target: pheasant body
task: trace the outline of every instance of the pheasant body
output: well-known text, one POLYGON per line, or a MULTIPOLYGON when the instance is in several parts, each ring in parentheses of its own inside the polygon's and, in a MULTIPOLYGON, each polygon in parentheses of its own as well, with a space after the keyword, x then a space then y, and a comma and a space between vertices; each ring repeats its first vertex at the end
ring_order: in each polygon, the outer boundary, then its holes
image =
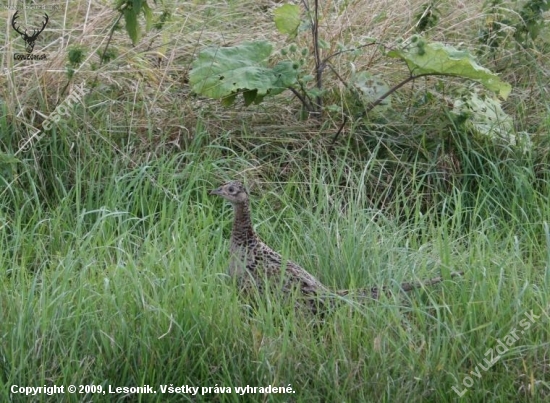
POLYGON ((243 185, 239 182, 230 182, 210 193, 222 196, 232 202, 234 209, 234 217, 230 243, 230 256, 229 273, 232 277, 236 277, 241 288, 248 290, 251 286, 263 291, 265 281, 282 286, 282 292, 288 292, 297 289, 305 296, 314 296, 330 292, 317 279, 297 264, 290 260, 286 260, 277 252, 264 243, 253 230, 248 195, 243 185))
MULTIPOLYGON (((319 297, 324 298, 334 294, 342 296, 353 294, 378 299, 382 293, 391 294, 390 290, 386 287, 374 287, 353 292, 346 290, 332 292, 313 276, 293 261, 283 259, 281 255, 272 249, 261 240, 255 232, 252 225, 248 194, 241 182, 231 181, 210 192, 211 195, 218 195, 228 200, 232 203, 234 211, 234 217, 230 243, 230 255, 229 274, 236 279, 242 291, 249 292, 253 287, 261 293, 266 291, 264 286, 266 282, 280 286, 283 293, 288 293, 294 290, 299 291, 306 299, 310 308, 315 312, 320 302, 319 297)), ((422 286, 435 284, 443 281, 443 277, 436 277, 425 282, 405 283, 401 284, 401 289, 406 292, 422 286)), ((452 277, 463 274, 461 273, 451 273, 452 277)))

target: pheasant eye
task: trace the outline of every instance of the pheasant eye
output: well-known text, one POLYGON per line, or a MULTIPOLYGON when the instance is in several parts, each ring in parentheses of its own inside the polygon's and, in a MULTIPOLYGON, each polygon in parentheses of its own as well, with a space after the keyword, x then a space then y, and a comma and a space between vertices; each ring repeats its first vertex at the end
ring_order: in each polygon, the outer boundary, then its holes
POLYGON ((234 193, 235 189, 233 186, 230 186, 228 189, 228 190, 230 193, 234 193))

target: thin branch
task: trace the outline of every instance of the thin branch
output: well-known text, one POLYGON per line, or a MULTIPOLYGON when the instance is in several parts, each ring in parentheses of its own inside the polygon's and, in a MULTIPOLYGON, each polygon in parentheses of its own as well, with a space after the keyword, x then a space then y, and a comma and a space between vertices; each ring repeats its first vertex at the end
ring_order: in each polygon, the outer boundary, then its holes
MULTIPOLYGON (((121 10, 118 17, 118 18, 112 26, 108 39, 102 54, 100 58, 100 66, 103 65, 103 64, 105 60, 105 56, 112 40, 112 38, 115 32, 117 25, 123 16, 123 12, 121 10)), ((94 82, 92 86, 94 88, 97 83, 98 79, 98 75, 96 75, 94 82)))
POLYGON ((339 74, 336 70, 331 64, 327 64, 331 70, 342 83, 347 89, 350 89, 348 84, 345 81, 339 74))
POLYGON ((409 82, 414 81, 415 79, 427 76, 455 76, 451 74, 437 73, 423 73, 415 76, 413 74, 403 81, 392 88, 390 90, 375 101, 369 104, 363 113, 361 114, 360 119, 364 117, 375 107, 381 104, 383 100, 392 94, 400 88, 409 82))
MULTIPOLYGON (((451 74, 437 73, 424 73, 417 75, 412 75, 391 89, 375 101, 368 105, 359 118, 360 119, 364 118, 373 108, 381 104, 382 101, 403 86, 409 82, 413 81, 418 78, 429 76, 446 76, 455 77, 451 74)), ((333 138, 329 147, 329 152, 331 151, 338 137, 342 131, 347 121, 347 116, 345 116, 344 120, 336 133, 333 138)), ((329 65, 331 68, 333 67, 329 65)))
POLYGON ((334 136, 329 146, 328 152, 330 153, 338 137, 344 128, 348 118, 347 115, 344 115, 344 119, 338 130, 334 136))
POLYGON ((369 46, 379 44, 375 42, 363 45, 350 49, 345 49, 334 53, 326 57, 321 63, 321 72, 326 66, 328 61, 332 58, 339 55, 347 52, 351 52, 369 46))
MULTIPOLYGON (((323 90, 322 89, 322 76, 323 70, 321 64, 321 58, 319 46, 319 17, 318 13, 319 9, 319 4, 318 0, 315 0, 314 21, 312 28, 314 51, 315 62, 316 78, 316 85, 319 91, 323 90)), ((322 98, 320 94, 316 98, 316 104, 317 112, 322 113, 322 98)))
POLYGON ((299 99, 307 110, 309 110, 310 106, 308 101, 294 88, 292 87, 288 87, 293 94, 299 99))
POLYGON ((314 111, 314 106, 313 108, 314 103, 313 99, 309 96, 308 92, 304 86, 304 84, 303 82, 299 82, 300 88, 304 97, 305 97, 308 102, 307 103, 309 113, 314 111))

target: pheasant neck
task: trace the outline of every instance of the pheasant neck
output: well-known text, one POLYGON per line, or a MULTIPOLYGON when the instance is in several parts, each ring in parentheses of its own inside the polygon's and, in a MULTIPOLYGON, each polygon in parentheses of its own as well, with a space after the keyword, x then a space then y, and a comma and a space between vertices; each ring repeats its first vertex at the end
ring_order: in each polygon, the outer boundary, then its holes
POLYGON ((232 233, 232 238, 235 243, 239 245, 247 245, 255 241, 256 237, 252 225, 251 220, 251 216, 250 211, 249 204, 247 201, 243 203, 234 204, 234 219, 232 233))

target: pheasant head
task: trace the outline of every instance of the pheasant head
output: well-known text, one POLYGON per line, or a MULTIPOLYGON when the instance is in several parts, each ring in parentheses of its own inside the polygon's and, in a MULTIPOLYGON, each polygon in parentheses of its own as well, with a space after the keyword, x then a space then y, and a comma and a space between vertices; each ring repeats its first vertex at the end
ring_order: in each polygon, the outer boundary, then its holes
POLYGON ((257 244, 257 238, 252 227, 248 193, 242 183, 237 181, 230 181, 211 191, 210 194, 221 196, 232 203, 234 211, 234 218, 231 239, 232 248, 249 247, 257 244))
POLYGON ((245 188, 241 182, 235 181, 231 181, 222 185, 218 188, 210 191, 210 195, 217 195, 222 197, 228 200, 233 204, 245 204, 248 200, 248 194, 245 188))

